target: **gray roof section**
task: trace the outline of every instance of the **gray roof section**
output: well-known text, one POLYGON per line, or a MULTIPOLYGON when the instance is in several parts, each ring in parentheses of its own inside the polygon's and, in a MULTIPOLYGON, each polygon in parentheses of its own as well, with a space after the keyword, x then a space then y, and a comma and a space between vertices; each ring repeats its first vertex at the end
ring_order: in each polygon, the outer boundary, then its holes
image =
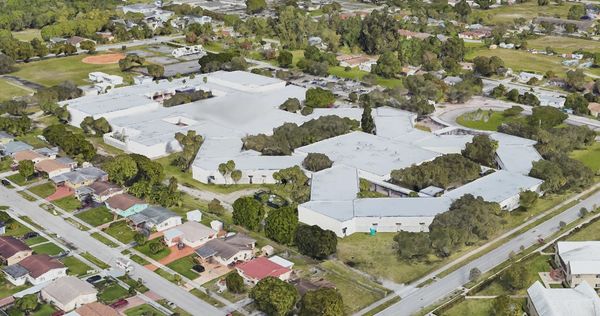
POLYGON ((94 181, 107 176, 107 173, 100 169, 95 167, 85 167, 53 177, 51 180, 56 183, 67 181, 74 183, 79 183, 84 182, 90 180, 94 180, 94 181))
POLYGON ((12 141, 2 146, 4 148, 2 148, 5 154, 8 155, 13 155, 14 153, 26 150, 31 150, 34 148, 28 144, 25 143, 20 141, 12 141))
POLYGON ((600 315, 600 299, 595 291, 587 282, 583 282, 574 288, 546 288, 537 280, 532 286, 528 288, 527 293, 538 315, 543 316, 563 316, 567 315, 578 316, 596 316, 600 315))
POLYGON ((314 173, 313 172, 311 183, 311 201, 328 201, 351 200, 356 198, 359 191, 359 180, 357 170, 354 168, 341 165, 334 165, 333 167, 314 173))
POLYGON ((7 266, 3 268, 3 271, 14 279, 16 279, 24 276, 28 274, 30 272, 19 264, 12 264, 14 265, 7 266))
POLYGON ((196 250, 196 253, 203 258, 208 258, 214 256, 218 256, 226 260, 230 259, 234 256, 239 252, 245 250, 252 250, 255 243, 257 241, 245 235, 239 233, 235 235, 224 239, 214 239, 209 241, 204 245, 196 250))
POLYGON ((147 222, 152 224, 157 225, 171 218, 180 216, 168 209, 160 206, 150 206, 145 209, 139 213, 133 215, 128 218, 136 225, 142 224, 147 222))

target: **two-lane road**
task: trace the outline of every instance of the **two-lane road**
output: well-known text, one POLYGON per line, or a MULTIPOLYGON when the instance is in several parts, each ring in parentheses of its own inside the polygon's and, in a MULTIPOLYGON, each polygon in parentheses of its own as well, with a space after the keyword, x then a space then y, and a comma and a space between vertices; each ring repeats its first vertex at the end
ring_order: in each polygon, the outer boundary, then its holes
POLYGON ((584 207, 590 210, 595 206, 600 206, 600 192, 597 192, 574 206, 510 240, 501 246, 495 249, 431 284, 420 289, 404 297, 397 303, 376 315, 385 316, 411 315, 426 307, 436 303, 443 299, 464 285, 469 282, 469 276, 471 268, 477 268, 484 273, 492 269, 508 259, 511 253, 518 253, 521 247, 527 248, 537 243, 539 238, 547 238, 560 230, 560 222, 569 223, 576 221, 579 217, 580 209, 584 207))
MULTIPOLYGON (((11 207, 16 214, 27 216, 38 224, 42 226, 49 232, 55 233, 61 238, 77 247, 80 250, 88 252, 103 261, 113 266, 115 265, 115 259, 122 256, 119 251, 104 244, 95 239, 85 232, 75 228, 60 217, 52 215, 33 202, 27 201, 13 190, 0 185, 0 205, 6 205, 11 207)), ((181 288, 140 265, 132 262, 133 270, 130 275, 135 279, 141 278, 146 286, 151 290, 185 310, 193 315, 224 315, 225 313, 198 298, 181 288)))

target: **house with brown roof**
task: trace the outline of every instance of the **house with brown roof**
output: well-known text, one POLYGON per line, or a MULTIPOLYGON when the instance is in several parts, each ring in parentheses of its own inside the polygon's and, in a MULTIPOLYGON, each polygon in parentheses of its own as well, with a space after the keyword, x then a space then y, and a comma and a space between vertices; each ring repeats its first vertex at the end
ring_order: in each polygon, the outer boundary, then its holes
POLYGON ((54 177, 71 171, 71 167, 52 159, 48 159, 39 162, 35 165, 35 169, 39 172, 44 173, 48 175, 48 177, 54 177))
POLYGON ((75 313, 80 316, 121 316, 116 310, 111 307, 98 302, 94 302, 92 303, 86 304, 76 309, 75 313))
POLYGON ((96 181, 88 186, 91 190, 91 197, 95 202, 99 203, 103 203, 108 199, 116 195, 124 193, 124 189, 117 185, 106 181, 96 181))
POLYGON ((66 275, 67 268, 59 261, 45 254, 33 254, 20 261, 19 263, 5 267, 3 270, 8 281, 17 286, 23 285, 26 282, 36 285, 57 279, 66 275))
POLYGON ((24 259, 32 254, 32 250, 23 242, 13 237, 9 236, 2 236, 0 239, 0 259, 3 265, 12 265, 17 263, 24 259))
POLYGON ((28 160, 33 161, 31 162, 37 163, 41 162, 41 161, 49 159, 48 157, 40 153, 36 152, 32 150, 23 150, 25 151, 20 151, 15 153, 13 157, 14 161, 17 163, 21 161, 28 160))
POLYGON ((96 302, 98 292, 93 285, 74 276, 66 276, 57 279, 42 289, 40 293, 42 299, 47 302, 50 302, 61 310, 67 312, 80 307, 86 304, 96 302))
POLYGON ((591 115, 595 117, 600 117, 600 103, 591 102, 590 104, 589 102, 588 108, 590 112, 591 115))
POLYGON ((90 41, 94 43, 96 43, 96 42, 90 39, 85 38, 77 36, 72 36, 72 37, 66 40, 66 43, 70 44, 76 47, 76 48, 80 48, 80 44, 85 41, 90 41))
POLYGON ((111 210, 117 214, 123 217, 128 217, 132 215, 136 214, 142 211, 148 207, 148 203, 147 203, 140 199, 126 193, 115 195, 109 198, 105 201, 105 205, 111 210))

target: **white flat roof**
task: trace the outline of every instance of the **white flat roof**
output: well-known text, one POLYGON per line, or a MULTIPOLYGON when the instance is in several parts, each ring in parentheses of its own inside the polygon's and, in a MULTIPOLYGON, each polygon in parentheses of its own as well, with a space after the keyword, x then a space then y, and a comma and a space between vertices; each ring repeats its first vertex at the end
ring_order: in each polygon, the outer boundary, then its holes
POLYGON ((557 252, 563 261, 570 266, 572 274, 600 274, 600 241, 562 241, 557 243, 557 252))
POLYGON ((528 295, 531 300, 538 315, 549 316, 562 316, 566 315, 579 316, 595 316, 600 315, 600 299, 594 290, 587 282, 583 282, 574 288, 546 288, 537 280, 527 291, 528 295))
POLYGON ((333 167, 314 173, 313 173, 311 181, 311 201, 318 201, 351 200, 356 198, 359 191, 359 179, 356 168, 354 168, 342 165, 334 165, 333 167))

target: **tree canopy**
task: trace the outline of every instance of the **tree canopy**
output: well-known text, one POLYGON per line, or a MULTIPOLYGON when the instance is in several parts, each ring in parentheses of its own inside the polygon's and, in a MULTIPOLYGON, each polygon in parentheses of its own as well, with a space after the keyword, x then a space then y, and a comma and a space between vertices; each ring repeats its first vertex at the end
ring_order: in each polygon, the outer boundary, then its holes
POLYGON ((298 226, 298 217, 297 210, 293 207, 288 206, 270 211, 265 220, 265 235, 269 238, 281 244, 290 244, 294 241, 295 232, 298 226))
POLYGON ((344 306, 342 297, 338 290, 331 288, 321 288, 316 290, 305 293, 300 302, 300 307, 299 316, 344 316, 344 306))
POLYGON ((295 238, 295 243, 302 254, 318 259, 323 259, 336 252, 337 244, 337 237, 334 232, 328 230, 324 230, 318 226, 314 225, 312 226, 302 225, 297 228, 295 238))
POLYGON ((327 155, 320 153, 309 153, 303 161, 303 167, 308 170, 313 172, 317 172, 331 167, 333 163, 327 155))
POLYGON ((232 218, 234 224, 242 226, 250 230, 258 231, 261 227, 261 223, 264 217, 265 213, 264 206, 260 202, 256 200, 252 197, 243 197, 236 200, 233 204, 233 214, 232 218))
POLYGON ((254 288, 250 291, 250 298, 253 298, 259 310, 270 316, 284 316, 291 312, 299 298, 299 294, 294 286, 286 282, 274 277, 266 277, 258 282, 254 288))

